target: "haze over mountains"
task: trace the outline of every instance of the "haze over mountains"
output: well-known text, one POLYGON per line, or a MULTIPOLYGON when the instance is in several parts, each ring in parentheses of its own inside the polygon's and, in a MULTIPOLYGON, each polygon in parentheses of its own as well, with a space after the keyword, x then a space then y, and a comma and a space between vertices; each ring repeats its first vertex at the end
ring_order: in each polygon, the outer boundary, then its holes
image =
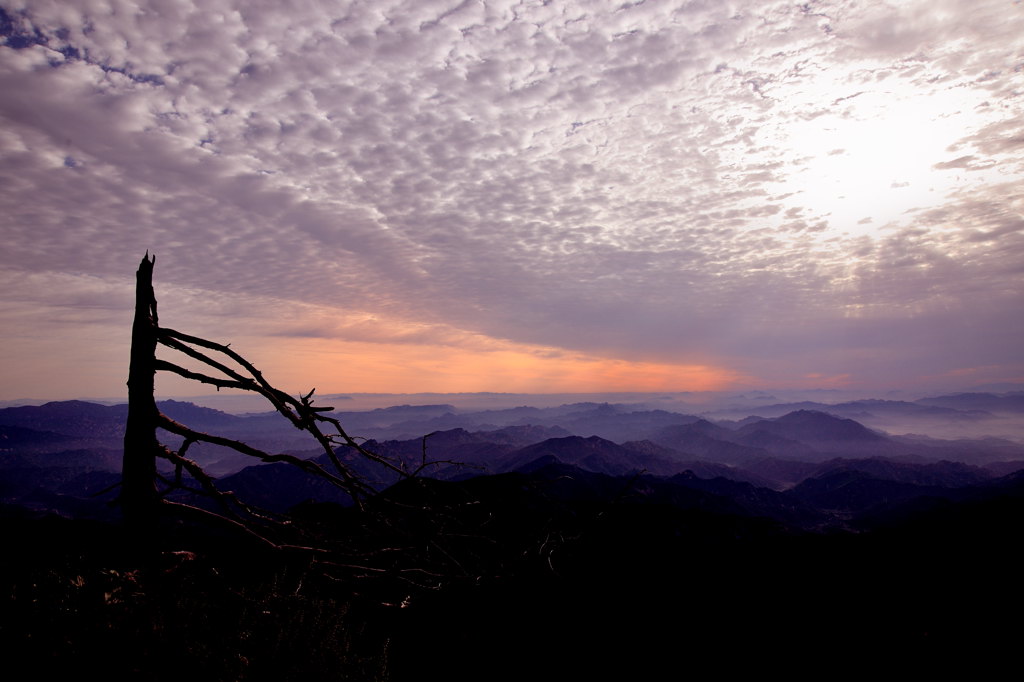
MULTIPOLYGON (((472 410, 445 404, 403 405, 335 413, 350 434, 366 439, 366 447, 393 460, 416 464, 424 457, 441 462, 426 471, 429 477, 452 480, 507 473, 531 477, 566 476, 580 486, 593 485, 594 477, 631 478, 653 497, 772 519, 805 528, 840 525, 920 499, 963 499, 988 486, 1005 485, 1003 478, 1024 467, 1024 442, 991 433, 1014 434, 1024 420, 1024 393, 938 395, 913 401, 861 400, 829 404, 809 402, 763 404, 755 411, 720 405, 700 416, 641 403, 581 402, 542 407, 525 406, 472 410), (897 424, 912 427, 914 435, 886 433, 878 424, 897 424), (959 428, 973 438, 947 438, 959 428)), ((65 401, 0 409, 2 501, 42 510, 81 513, 93 495, 117 483, 127 406, 65 401)), ((343 495, 285 465, 264 465, 229 449, 205 444, 192 446, 189 454, 227 487, 259 505, 281 511, 310 500, 346 503, 343 495)), ((249 443, 264 450, 325 459, 306 435, 273 413, 237 415, 172 399, 158 404, 169 417, 200 430, 249 443)), ((398 478, 365 465, 360 472, 383 489, 398 478)), ((176 439, 163 432, 162 441, 177 448, 176 439)))

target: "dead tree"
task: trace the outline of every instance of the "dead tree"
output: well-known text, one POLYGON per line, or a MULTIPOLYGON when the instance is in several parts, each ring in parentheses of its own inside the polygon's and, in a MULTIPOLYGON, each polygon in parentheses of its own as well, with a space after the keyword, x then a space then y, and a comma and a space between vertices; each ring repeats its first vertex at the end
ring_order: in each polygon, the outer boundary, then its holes
POLYGON ((339 450, 374 463, 402 477, 414 477, 436 462, 424 460, 411 468, 403 462, 389 460, 367 449, 347 433, 338 420, 325 415, 334 408, 313 406, 313 392, 295 397, 272 386, 250 362, 228 346, 160 326, 152 280, 155 258, 147 253, 137 271, 136 300, 129 375, 129 412, 126 426, 120 500, 127 523, 144 527, 164 508, 187 509, 193 513, 210 515, 273 543, 258 529, 276 521, 267 514, 246 504, 229 491, 219 490, 214 479, 186 455, 190 446, 198 442, 227 447, 262 462, 286 462, 324 480, 345 492, 359 509, 377 491, 337 454, 339 450), (235 388, 256 393, 266 398, 276 411, 298 429, 308 432, 324 453, 329 466, 284 453, 268 453, 243 442, 197 431, 177 422, 160 412, 155 401, 155 372, 163 371, 218 388, 235 388), (158 345, 177 351, 210 370, 195 371, 155 356, 158 345), (216 511, 167 499, 169 494, 186 488, 213 501, 216 511), (172 450, 157 439, 158 428, 183 438, 177 450, 172 450), (159 475, 156 463, 159 458, 169 460, 176 470, 172 479, 159 475))
POLYGON ((128 382, 129 408, 124 441, 124 453, 122 467, 122 485, 120 498, 125 517, 135 524, 145 524, 151 520, 159 500, 156 487, 156 459, 163 453, 156 434, 159 415, 155 400, 154 387, 158 325, 157 306, 152 281, 155 254, 151 261, 147 252, 136 274, 136 296, 128 382))

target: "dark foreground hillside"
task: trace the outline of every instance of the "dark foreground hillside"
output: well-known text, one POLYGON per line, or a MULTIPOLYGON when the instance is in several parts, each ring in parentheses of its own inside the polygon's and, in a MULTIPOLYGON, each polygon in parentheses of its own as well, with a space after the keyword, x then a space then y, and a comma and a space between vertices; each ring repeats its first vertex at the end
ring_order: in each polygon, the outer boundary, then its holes
POLYGON ((1013 479, 968 501, 923 502, 872 518, 871 529, 859 533, 798 531, 764 518, 719 508, 713 494, 695 491, 687 498, 629 494, 635 480, 554 468, 528 474, 514 473, 455 482, 420 480, 393 487, 370 523, 352 510, 330 505, 305 505, 295 515, 322 538, 342 539, 369 568, 328 566, 307 553, 270 551, 237 534, 170 520, 146 536, 129 536, 118 524, 34 516, 15 508, 4 510, 5 550, 0 561, 0 638, 8 671, 26 670, 5 679, 53 679, 60 675, 153 680, 231 680, 616 679, 673 679, 771 671, 828 679, 851 669, 928 670, 963 662, 976 666, 1011 657, 1021 640, 1020 545, 1024 495, 1013 479))

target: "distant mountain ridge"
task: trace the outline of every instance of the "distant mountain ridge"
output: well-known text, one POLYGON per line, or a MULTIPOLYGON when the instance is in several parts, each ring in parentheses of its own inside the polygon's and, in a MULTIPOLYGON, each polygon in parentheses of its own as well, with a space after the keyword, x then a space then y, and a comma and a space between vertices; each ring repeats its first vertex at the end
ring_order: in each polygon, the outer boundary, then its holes
MULTIPOLYGON (((461 427, 428 432, 410 439, 366 440, 366 447, 415 469, 426 458, 440 462, 424 475, 452 480, 513 472, 533 474, 559 466, 615 478, 641 477, 651 491, 661 490, 658 479, 675 480, 674 485, 728 498, 715 507, 813 527, 850 523, 857 516, 928 496, 954 498, 952 491, 982 485, 1012 470, 1013 462, 1024 462, 1024 445, 997 439, 954 441, 917 437, 890 437, 850 419, 814 410, 796 410, 777 417, 748 419, 724 425, 690 415, 618 405, 584 403, 547 409, 523 408, 469 414, 467 420, 489 424, 486 430, 471 430, 461 427), (593 430, 622 435, 619 442, 597 435, 593 430)), ((76 495, 95 488, 95 475, 116 476, 126 407, 70 401, 0 409, 0 469, 7 482, 2 498, 10 503, 34 499, 36 504, 61 504, 52 495, 76 495)), ((284 465, 251 465, 253 460, 223 448, 195 448, 190 450, 224 485, 270 509, 281 511, 311 500, 346 503, 345 495, 284 465)), ((326 456, 275 414, 237 416, 179 401, 163 401, 159 407, 171 417, 192 427, 306 457, 317 457, 322 465, 331 466, 326 456)), ((434 424, 460 418, 446 405, 381 408, 364 414, 381 428, 407 429, 412 415, 427 416, 417 424, 434 424)), ((398 475, 359 462, 358 471, 382 488, 398 481, 398 475)))

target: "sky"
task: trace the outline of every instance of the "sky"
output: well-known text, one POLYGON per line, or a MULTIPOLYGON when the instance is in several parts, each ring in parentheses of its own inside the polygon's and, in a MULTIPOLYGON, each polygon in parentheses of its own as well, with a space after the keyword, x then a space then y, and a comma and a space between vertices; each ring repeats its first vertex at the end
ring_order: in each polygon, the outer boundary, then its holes
MULTIPOLYGON (((0 1, 0 399, 125 395, 135 270, 145 252, 156 253, 155 283, 162 325, 227 343, 251 360, 278 386, 291 392, 537 392, 737 390, 772 387, 950 390, 1024 379, 1024 3, 1015 0, 588 2, 521 0, 300 1, 272 0, 0 1)), ((209 391, 161 377, 157 391, 184 396, 209 391)))

